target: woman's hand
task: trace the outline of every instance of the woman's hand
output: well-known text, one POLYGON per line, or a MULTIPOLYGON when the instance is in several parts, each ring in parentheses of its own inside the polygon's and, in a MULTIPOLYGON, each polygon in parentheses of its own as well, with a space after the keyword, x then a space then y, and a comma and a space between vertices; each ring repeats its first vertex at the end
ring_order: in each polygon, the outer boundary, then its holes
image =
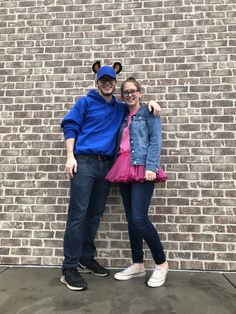
POLYGON ((145 173, 145 179, 148 181, 152 181, 156 179, 156 173, 155 172, 146 170, 145 173))
POLYGON ((65 167, 67 174, 69 178, 70 179, 71 179, 75 176, 74 175, 77 171, 77 162, 74 156, 70 156, 68 157, 67 158, 66 165, 65 167))
POLYGON ((155 116, 159 116, 161 112, 161 108, 157 102, 153 100, 151 100, 150 102, 149 100, 148 107, 150 112, 153 111, 153 115, 155 116))

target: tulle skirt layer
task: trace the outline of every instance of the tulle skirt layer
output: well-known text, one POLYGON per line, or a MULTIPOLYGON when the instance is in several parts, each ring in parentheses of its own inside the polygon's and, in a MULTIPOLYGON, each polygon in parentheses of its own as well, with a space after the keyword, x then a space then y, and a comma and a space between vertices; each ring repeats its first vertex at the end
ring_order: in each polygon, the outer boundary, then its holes
MULTIPOLYGON (((106 176, 106 179, 111 182, 125 182, 123 183, 132 182, 142 182, 146 181, 145 176, 145 166, 143 165, 136 165, 136 166, 131 164, 130 156, 130 152, 123 152, 125 153, 120 153, 116 161, 106 176)), ((163 169, 159 168, 156 178, 154 181, 157 182, 163 182, 167 180, 167 176, 163 169)))

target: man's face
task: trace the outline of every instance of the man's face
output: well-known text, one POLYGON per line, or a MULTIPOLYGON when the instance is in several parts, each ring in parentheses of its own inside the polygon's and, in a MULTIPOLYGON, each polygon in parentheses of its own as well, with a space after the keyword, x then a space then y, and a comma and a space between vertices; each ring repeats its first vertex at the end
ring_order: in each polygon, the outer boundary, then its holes
POLYGON ((116 80, 109 76, 105 75, 106 76, 103 76, 98 80, 96 82, 97 87, 101 95, 104 96, 109 97, 107 96, 112 96, 116 86, 116 80))

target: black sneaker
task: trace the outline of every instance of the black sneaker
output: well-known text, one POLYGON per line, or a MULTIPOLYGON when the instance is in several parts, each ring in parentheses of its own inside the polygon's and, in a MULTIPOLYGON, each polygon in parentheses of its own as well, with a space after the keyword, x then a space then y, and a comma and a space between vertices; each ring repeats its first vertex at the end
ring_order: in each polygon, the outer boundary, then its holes
POLYGON ((63 270, 62 275, 60 279, 61 282, 67 285, 67 287, 71 290, 76 290, 74 291, 81 290, 86 290, 87 288, 87 284, 86 282, 81 276, 76 268, 71 268, 73 269, 67 269, 63 270))
POLYGON ((102 276, 100 277, 107 276, 110 274, 109 270, 101 266, 96 260, 92 259, 88 261, 87 262, 82 264, 81 261, 78 265, 78 271, 82 273, 90 273, 96 276, 102 276))

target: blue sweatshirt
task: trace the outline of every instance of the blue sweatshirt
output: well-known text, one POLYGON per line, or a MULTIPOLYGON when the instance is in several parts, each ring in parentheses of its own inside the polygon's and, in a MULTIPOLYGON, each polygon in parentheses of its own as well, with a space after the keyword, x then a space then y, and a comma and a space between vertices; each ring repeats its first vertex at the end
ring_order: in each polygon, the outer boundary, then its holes
POLYGON ((113 95, 111 102, 107 102, 98 92, 97 90, 91 90, 87 95, 79 99, 62 121, 61 126, 64 131, 65 139, 75 138, 74 154, 82 154, 101 155, 112 156, 115 154, 117 135, 122 122, 127 112, 127 107, 122 103, 117 102, 116 98, 113 95))

